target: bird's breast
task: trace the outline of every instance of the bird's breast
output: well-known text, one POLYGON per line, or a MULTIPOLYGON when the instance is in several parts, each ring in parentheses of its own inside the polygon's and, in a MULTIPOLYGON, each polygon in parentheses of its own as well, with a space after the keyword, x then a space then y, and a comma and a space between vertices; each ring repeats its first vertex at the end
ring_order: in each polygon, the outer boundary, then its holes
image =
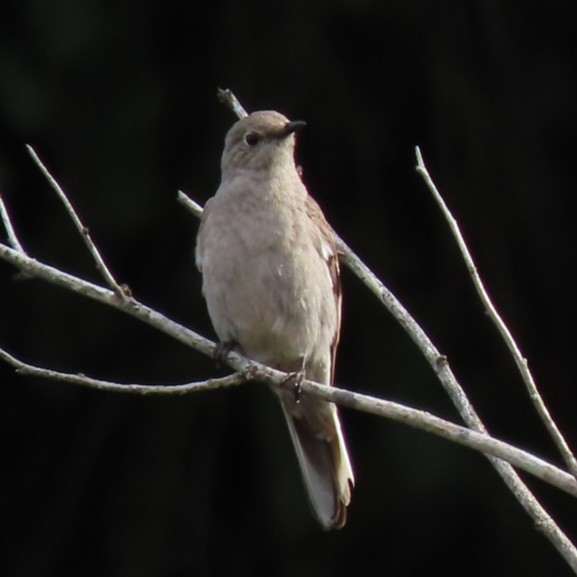
POLYGON ((232 219, 225 216, 228 211, 220 211, 218 206, 211 205, 210 218, 203 228, 203 288, 212 321, 221 340, 236 340, 248 356, 292 371, 303 355, 310 356, 317 347, 328 350, 336 329, 337 315, 335 303, 329 298, 332 293, 332 282, 322 254, 317 250, 312 231, 306 226, 307 221, 295 206, 282 206, 273 210, 249 202, 237 210, 232 219))

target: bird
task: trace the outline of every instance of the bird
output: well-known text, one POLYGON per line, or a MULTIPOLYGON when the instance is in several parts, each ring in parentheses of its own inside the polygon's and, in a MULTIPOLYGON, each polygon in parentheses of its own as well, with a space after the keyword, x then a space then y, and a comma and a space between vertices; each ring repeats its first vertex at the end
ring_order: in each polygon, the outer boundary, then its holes
MULTIPOLYGON (((278 111, 255 111, 237 121, 227 133, 221 160, 221 182, 215 194, 206 204, 198 234, 195 253, 197 265, 202 275, 202 289, 213 326, 222 346, 234 348, 249 358, 279 370, 327 385, 333 385, 336 353, 341 323, 341 286, 337 251, 332 230, 316 201, 309 195, 295 161, 295 135, 307 124, 299 120, 291 121, 278 111)), ((343 528, 354 483, 354 475, 337 409, 335 404, 282 388, 273 388, 280 400, 313 512, 324 530, 343 528)))

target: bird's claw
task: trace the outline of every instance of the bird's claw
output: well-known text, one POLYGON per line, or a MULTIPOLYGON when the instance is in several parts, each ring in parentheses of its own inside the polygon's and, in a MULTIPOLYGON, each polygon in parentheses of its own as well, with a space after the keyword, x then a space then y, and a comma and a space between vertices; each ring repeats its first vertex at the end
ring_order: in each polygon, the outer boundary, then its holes
POLYGON ((283 386, 292 387, 296 405, 300 403, 302 394, 302 382, 306 376, 303 368, 301 370, 290 373, 283 380, 283 386))
POLYGON ((213 357, 215 361, 217 368, 221 368, 226 364, 225 360, 229 353, 235 349, 236 343, 233 341, 227 341, 225 342, 219 342, 216 346, 213 357))

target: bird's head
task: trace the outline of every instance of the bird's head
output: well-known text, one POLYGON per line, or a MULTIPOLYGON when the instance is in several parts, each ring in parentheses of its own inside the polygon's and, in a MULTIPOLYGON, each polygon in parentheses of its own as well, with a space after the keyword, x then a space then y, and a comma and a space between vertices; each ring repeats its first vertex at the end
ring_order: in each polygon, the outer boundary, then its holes
POLYGON ((236 122, 226 136, 221 165, 223 173, 231 171, 244 170, 260 170, 267 171, 287 163, 294 168, 294 159, 295 133, 307 124, 302 121, 290 121, 283 115, 274 111, 257 111, 236 122))

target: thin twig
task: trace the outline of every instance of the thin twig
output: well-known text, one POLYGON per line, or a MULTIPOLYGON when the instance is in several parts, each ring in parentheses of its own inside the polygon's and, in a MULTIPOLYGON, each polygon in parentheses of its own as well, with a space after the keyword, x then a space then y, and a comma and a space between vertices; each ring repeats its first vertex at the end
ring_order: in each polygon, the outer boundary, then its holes
POLYGON ((120 298, 128 298, 128 288, 122 286, 115 280, 91 238, 88 228, 84 226, 62 188, 50 173, 31 146, 27 145, 28 151, 35 163, 47 179, 49 183, 65 207, 74 224, 84 241, 95 262, 96 267, 109 286, 120 298))
POLYGON ((178 190, 177 201, 200 220, 202 216, 203 211, 203 207, 192 199, 182 191, 178 190))
MULTIPOLYGON (((302 384, 304 394, 315 396, 348 408, 381 416, 430 433, 474 450, 501 458, 552 485, 572 495, 577 497, 577 481, 570 475, 549 463, 513 446, 484 434, 476 432, 435 416, 427 412, 393 402, 342 389, 304 380, 302 384)), ((0 358, 14 367, 20 374, 49 379, 101 390, 124 393, 164 395, 187 394, 239 385, 245 383, 248 379, 255 380, 275 386, 286 386, 286 374, 242 357, 236 362, 231 363, 240 371, 226 377, 176 385, 160 385, 124 384, 95 379, 82 374, 66 373, 32 365, 24 362, 0 348, 0 358)))
POLYGON ((537 411, 550 435, 558 448, 570 472, 577 478, 577 461, 550 414, 539 392, 527 363, 508 328, 497 311, 488 294, 481 279, 476 266, 455 218, 450 211, 429 174, 424 162, 420 149, 416 146, 417 171, 422 177, 447 221, 458 246, 476 290, 490 318, 497 328, 512 355, 537 411))
POLYGON ((18 239, 13 226, 6 206, 0 192, 0 215, 7 233, 8 240, 11 246, 16 250, 20 252, 25 253, 25 251, 18 239))
POLYGON ((233 111, 239 119, 249 116, 247 112, 230 89, 220 89, 220 87, 217 91, 217 96, 218 100, 233 111))
POLYGON ((187 394, 209 390, 232 387, 245 383, 248 378, 242 373, 236 373, 220 378, 214 378, 200 381, 181 384, 159 385, 151 385, 128 383, 119 383, 97 379, 81 374, 66 373, 32 365, 24 362, 0 348, 0 358, 14 367, 19 374, 48 379, 105 391, 123 393, 147 395, 164 395, 187 394))

